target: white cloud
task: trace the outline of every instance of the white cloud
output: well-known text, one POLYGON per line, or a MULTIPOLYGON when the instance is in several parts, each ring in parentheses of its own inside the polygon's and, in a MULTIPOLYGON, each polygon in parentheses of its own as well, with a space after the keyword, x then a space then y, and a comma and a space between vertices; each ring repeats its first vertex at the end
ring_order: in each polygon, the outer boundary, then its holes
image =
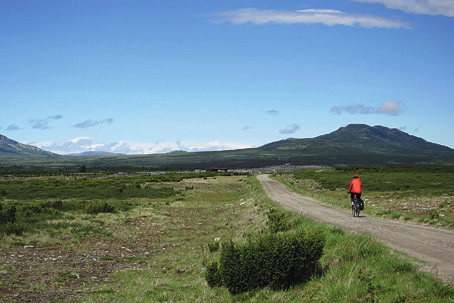
POLYGON ((130 142, 126 141, 112 142, 98 142, 94 139, 89 137, 79 137, 68 141, 62 141, 36 142, 27 143, 52 152, 63 155, 73 153, 78 153, 88 151, 103 151, 116 153, 133 154, 145 154, 166 153, 175 150, 182 150, 190 152, 203 151, 215 151, 241 149, 260 146, 262 144, 249 144, 230 142, 222 142, 218 140, 215 140, 207 142, 200 142, 179 140, 175 142, 168 142, 158 141, 154 143, 142 142, 130 142))
POLYGON ((339 25, 352 26, 358 26, 366 28, 411 28, 412 26, 408 23, 396 18, 386 18, 378 16, 366 14, 358 14, 346 13, 337 10, 321 9, 313 9, 290 11, 292 10, 265 10, 253 8, 248 8, 216 13, 214 22, 229 22, 235 24, 242 24, 246 23, 261 24, 271 23, 284 24, 323 24, 329 26, 339 25))
POLYGON ((404 111, 404 106, 403 102, 397 101, 388 101, 383 103, 377 108, 366 106, 361 104, 357 104, 345 106, 336 106, 332 107, 330 111, 339 114, 346 112, 352 114, 385 114, 395 116, 402 114, 404 111))
POLYGON ((293 133, 300 129, 300 126, 296 124, 291 124, 289 125, 285 128, 284 129, 279 131, 281 134, 288 134, 293 133))
POLYGON ((398 101, 387 101, 389 102, 385 102, 378 107, 376 111, 376 113, 380 114, 397 115, 403 113, 403 103, 398 101))
POLYGON ((370 3, 380 3, 391 9, 398 9, 403 11, 407 13, 424 14, 431 15, 442 15, 450 17, 454 17, 454 1, 450 0, 353 0, 357 2, 370 3))

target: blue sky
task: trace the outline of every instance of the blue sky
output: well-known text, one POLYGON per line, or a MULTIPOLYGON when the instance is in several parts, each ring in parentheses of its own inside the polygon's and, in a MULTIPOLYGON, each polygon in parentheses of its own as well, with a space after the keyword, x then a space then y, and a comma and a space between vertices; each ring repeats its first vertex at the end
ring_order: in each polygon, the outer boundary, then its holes
POLYGON ((348 124, 359 123, 397 128, 426 140, 454 148, 454 1, 436 0, 283 0, 277 1, 191 0, 0 0, 0 133, 14 140, 61 154, 98 150, 131 154, 161 153, 176 150, 196 151, 234 149, 252 147, 287 138, 310 138, 328 133, 348 124))

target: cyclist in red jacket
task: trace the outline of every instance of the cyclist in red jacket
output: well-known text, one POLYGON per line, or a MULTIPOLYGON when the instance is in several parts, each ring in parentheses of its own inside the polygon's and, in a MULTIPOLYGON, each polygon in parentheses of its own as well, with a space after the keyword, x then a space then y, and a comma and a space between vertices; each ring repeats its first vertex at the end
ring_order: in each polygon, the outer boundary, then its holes
POLYGON ((358 176, 359 175, 355 175, 354 174, 353 179, 350 184, 350 186, 348 192, 349 193, 351 194, 351 198, 352 206, 354 205, 354 198, 355 194, 359 202, 360 199, 362 190, 362 183, 358 176))

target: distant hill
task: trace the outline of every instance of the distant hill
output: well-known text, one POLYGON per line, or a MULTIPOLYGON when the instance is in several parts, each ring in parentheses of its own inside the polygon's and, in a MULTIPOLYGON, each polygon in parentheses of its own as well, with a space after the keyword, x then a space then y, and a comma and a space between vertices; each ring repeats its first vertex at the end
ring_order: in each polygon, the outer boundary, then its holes
POLYGON ((333 155, 347 153, 359 154, 364 153, 371 154, 416 156, 425 155, 437 156, 453 154, 454 150, 445 146, 429 142, 423 139, 406 133, 397 129, 392 129, 381 126, 370 126, 363 124, 350 124, 326 135, 322 135, 311 139, 288 139, 279 141, 264 145, 259 149, 268 150, 300 150, 305 153, 328 154, 333 155))
POLYGON ((453 152, 452 148, 429 142, 423 139, 406 133, 397 129, 392 129, 381 126, 376 126, 372 127, 362 124, 352 124, 345 127, 342 127, 335 131, 329 134, 317 137, 314 139, 329 141, 333 143, 341 143, 354 148, 359 149, 381 153, 403 154, 408 155, 414 155, 421 152, 430 154, 434 153, 453 152))
POLYGON ((176 154, 187 153, 187 151, 181 150, 174 150, 167 153, 170 154, 176 154))
POLYGON ((57 154, 46 151, 34 146, 23 144, 8 138, 7 136, 0 135, 0 156, 14 156, 18 155, 23 156, 48 156, 52 157, 54 156, 58 156, 57 154))
POLYGON ((87 151, 85 152, 68 154, 65 156, 78 157, 83 157, 100 156, 123 156, 127 154, 117 153, 116 153, 101 151, 87 151))
POLYGON ((300 160, 305 159, 307 162, 332 165, 339 164, 362 164, 366 165, 373 164, 379 165, 398 164, 454 164, 454 149, 441 145, 429 142, 421 138, 406 133, 397 129, 392 129, 381 126, 370 126, 363 124, 351 124, 328 134, 308 139, 297 139, 291 138, 266 144, 258 149, 268 153, 284 155, 292 155, 293 160, 298 153, 300 160))

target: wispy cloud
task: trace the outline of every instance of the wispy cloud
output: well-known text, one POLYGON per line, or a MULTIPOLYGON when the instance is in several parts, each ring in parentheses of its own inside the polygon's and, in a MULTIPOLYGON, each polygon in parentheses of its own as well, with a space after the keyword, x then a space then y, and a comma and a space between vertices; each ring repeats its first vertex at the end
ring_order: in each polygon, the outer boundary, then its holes
POLYGON ((291 124, 289 125, 285 128, 279 131, 282 134, 288 134, 293 133, 300 129, 300 126, 296 124, 291 124))
POLYGON ((442 15, 450 17, 454 17, 454 1, 450 0, 353 0, 357 2, 370 3, 379 3, 385 6, 390 9, 397 9, 403 11, 407 13, 424 14, 431 15, 442 15))
POLYGON ((275 116, 276 115, 279 113, 277 110, 268 110, 267 113, 269 115, 275 116))
POLYGON ((224 142, 217 140, 206 142, 187 141, 181 140, 174 142, 167 142, 159 140, 154 143, 142 142, 130 142, 126 141, 112 142, 97 142, 94 138, 88 137, 78 137, 68 141, 31 142, 27 143, 58 154, 63 154, 78 153, 88 151, 102 151, 129 154, 147 154, 164 153, 176 150, 182 150, 190 152, 203 151, 215 151, 241 149, 260 146, 262 143, 253 144, 249 144, 230 142, 224 142))
POLYGON ((243 127, 242 130, 245 131, 249 130, 250 129, 254 129, 252 128, 254 127, 250 126, 247 125, 243 127))
POLYGON ((97 120, 93 120, 89 119, 83 122, 75 124, 74 127, 79 128, 85 128, 94 127, 98 125, 107 123, 110 124, 114 121, 113 120, 112 118, 107 118, 109 119, 97 120))
POLYGON ((348 26, 359 26, 365 28, 384 28, 388 29, 395 28, 412 28, 411 24, 403 21, 397 18, 387 18, 379 16, 367 14, 360 14, 346 13, 341 11, 328 9, 285 10, 266 10, 254 8, 249 8, 230 11, 219 12, 214 15, 214 22, 229 22, 233 24, 240 24, 251 23, 259 25, 268 23, 285 24, 323 24, 329 26, 341 25, 348 26))
POLYGON ((376 110, 372 107, 370 107, 358 104, 354 104, 356 105, 340 106, 335 106, 331 108, 331 112, 334 112, 338 114, 345 112, 352 114, 371 114, 376 112, 376 110))
MULTIPOLYGON (((406 132, 408 128, 407 126, 404 126, 397 128, 402 131, 406 132)), ((416 127, 414 130, 413 128, 413 133, 417 133, 419 132, 419 128, 422 126, 420 126, 416 127)))
POLYGON ((34 120, 36 119, 30 119, 29 122, 34 129, 47 129, 51 128, 49 125, 50 120, 57 120, 62 118, 62 115, 53 115, 55 116, 50 116, 44 119, 40 119, 34 120))
POLYGON ((361 104, 357 104, 345 106, 336 106, 332 107, 330 111, 339 114, 345 113, 344 112, 352 114, 385 114, 395 116, 402 114, 404 111, 404 106, 403 102, 397 101, 389 101, 383 103, 377 108, 366 106, 361 104))
POLYGON ((19 130, 20 128, 19 126, 15 124, 11 124, 11 126, 10 124, 6 130, 8 131, 12 131, 19 130))

